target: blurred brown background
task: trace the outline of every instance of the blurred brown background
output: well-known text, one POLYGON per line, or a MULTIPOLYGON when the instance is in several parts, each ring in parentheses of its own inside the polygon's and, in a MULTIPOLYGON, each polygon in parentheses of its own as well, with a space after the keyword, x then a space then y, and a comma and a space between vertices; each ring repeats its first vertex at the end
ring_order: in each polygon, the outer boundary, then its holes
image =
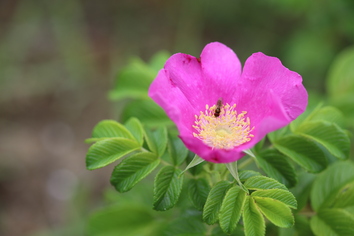
POLYGON ((354 4, 351 0, 313 1, 302 0, 272 1, 251 1, 239 0, 229 1, 195 0, 168 1, 158 0, 108 0, 104 1, 86 0, 0 0, 0 194, 0 235, 12 236, 23 235, 82 235, 85 218, 100 202, 102 191, 109 186, 110 166, 90 173, 85 168, 85 156, 88 146, 82 141, 90 136, 92 128, 100 120, 109 118, 118 119, 119 104, 108 101, 107 92, 113 85, 115 75, 131 56, 139 56, 146 60, 159 50, 188 53, 197 56, 207 42, 219 41, 234 49, 243 63, 252 52, 261 51, 269 55, 279 57, 287 67, 302 74, 307 87, 316 93, 323 94, 327 69, 336 54, 354 42, 354 4))

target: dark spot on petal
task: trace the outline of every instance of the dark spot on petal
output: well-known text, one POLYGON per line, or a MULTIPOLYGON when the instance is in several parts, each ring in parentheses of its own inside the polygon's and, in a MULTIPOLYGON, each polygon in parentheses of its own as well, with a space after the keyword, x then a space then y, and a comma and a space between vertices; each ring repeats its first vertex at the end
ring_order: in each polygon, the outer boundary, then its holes
POLYGON ((191 62, 192 58, 190 55, 186 55, 184 60, 182 61, 184 65, 185 64, 189 64, 191 62))
POLYGON ((169 77, 169 80, 172 86, 175 87, 176 87, 176 86, 175 82, 170 78, 172 77, 169 77))
POLYGON ((200 58, 196 58, 199 63, 201 63, 201 58, 199 57, 200 58))
POLYGON ((211 158, 213 161, 218 162, 219 158, 216 156, 215 156, 211 158))

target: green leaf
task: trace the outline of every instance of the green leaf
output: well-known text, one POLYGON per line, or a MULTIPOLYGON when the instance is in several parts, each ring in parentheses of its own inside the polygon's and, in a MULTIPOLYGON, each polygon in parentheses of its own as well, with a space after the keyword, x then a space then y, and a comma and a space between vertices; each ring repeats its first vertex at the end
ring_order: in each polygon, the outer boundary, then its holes
POLYGON ((200 179, 191 179, 188 183, 188 190, 189 196, 192 201, 193 205, 199 210, 202 210, 204 206, 210 190, 210 187, 207 181, 203 178, 198 178, 200 179))
POLYGON ((116 190, 120 192, 124 192, 128 191, 136 185, 140 181, 143 179, 157 167, 160 162, 160 160, 155 154, 146 152, 141 152, 143 153, 138 153, 125 159, 119 164, 114 168, 110 181, 112 185, 116 188, 116 190))
POLYGON ((92 136, 92 140, 97 141, 108 138, 115 138, 117 137, 135 140, 135 139, 132 134, 128 131, 126 127, 125 127, 121 124, 113 120, 103 120, 96 125, 93 130, 92 136))
POLYGON ((292 193, 288 191, 280 189, 270 189, 266 190, 262 190, 256 191, 251 194, 251 196, 265 197, 274 199, 279 201, 294 209, 298 208, 297 207, 297 203, 296 199, 292 193))
POLYGON ((353 94, 354 90, 354 66, 353 68, 354 60, 354 47, 351 47, 342 52, 335 60, 331 66, 329 70, 327 82, 327 89, 331 97, 335 97, 340 96, 344 94, 353 94))
POLYGON ((162 156, 165 151, 167 143, 167 131, 165 127, 160 127, 155 130, 156 131, 151 132, 150 130, 146 129, 145 130, 145 138, 147 143, 150 150, 151 151, 160 157, 162 156))
POLYGON ((238 183, 239 185, 242 189, 244 191, 248 194, 249 192, 247 188, 245 188, 245 187, 241 182, 239 178, 237 165, 237 161, 234 162, 228 163, 225 164, 225 165, 231 174, 238 183))
POLYGON ((250 170, 243 170, 245 171, 240 171, 239 173, 239 177, 242 182, 246 181, 249 178, 254 176, 258 176, 262 175, 258 172, 250 170))
POLYGON ((265 143, 267 139, 265 136, 264 138, 259 141, 254 147, 254 149, 253 147, 254 152, 260 152, 262 150, 265 143))
POLYGON ((251 149, 247 149, 247 150, 242 151, 251 157, 256 158, 255 155, 251 149))
MULTIPOLYGON (((190 162, 183 172, 181 173, 183 173, 188 170, 196 166, 205 161, 205 160, 196 155, 194 155, 194 157, 190 162)), ((191 174, 196 175, 200 172, 196 171, 191 174)))
MULTIPOLYGON (((278 232, 277 236, 298 236, 298 235, 294 227, 289 227, 291 228, 278 228, 278 232)), ((268 227, 273 229, 276 227, 272 227, 272 225, 268 225, 271 227, 268 227)), ((268 230, 272 232, 275 230, 268 230)), ((306 236, 308 236, 307 234, 306 236)))
MULTIPOLYGON (((122 112, 122 120, 125 121, 129 120, 131 117, 135 117, 140 120, 141 123, 147 126, 152 127, 174 125, 174 124, 167 116, 163 109, 156 104, 152 99, 147 99, 145 100, 139 100, 133 101, 127 104, 124 108, 122 112)), ((144 92, 147 94, 147 91, 144 92)))
POLYGON ((248 236, 261 236, 265 235, 265 222, 263 217, 261 213, 257 207, 252 197, 247 196, 245 201, 243 213, 243 218, 245 230, 245 235, 248 236))
POLYGON ((187 157, 188 151, 184 144, 179 138, 177 139, 172 139, 170 136, 168 143, 168 150, 169 154, 172 159, 174 165, 177 166, 181 165, 187 157))
POLYGON ((354 205, 350 205, 352 206, 346 206, 345 208, 341 208, 350 214, 354 217, 354 205))
POLYGON ((354 112, 354 105, 353 107, 354 101, 354 93, 349 93, 351 94, 341 94, 341 95, 331 99, 331 103, 332 105, 337 107, 344 115, 345 120, 346 118, 346 122, 345 126, 353 126, 354 112))
MULTIPOLYGON (((298 236, 304 235, 305 236, 312 236, 314 235, 311 229, 309 220, 307 216, 299 215, 295 215, 295 228, 298 236)), ((283 236, 287 236, 289 235, 285 235, 283 236)))
POLYGON ((342 111, 344 115, 348 120, 348 125, 352 125, 354 116, 354 105, 353 107, 354 99, 354 71, 353 67, 354 59, 354 47, 351 47, 341 52, 332 64, 329 70, 327 82, 327 89, 329 93, 329 97, 330 103, 334 105, 342 111))
POLYGON ((263 176, 253 176, 246 180, 245 184, 244 185, 247 189, 254 190, 276 189, 280 189, 287 190, 287 188, 282 184, 275 180, 274 179, 263 176))
MULTIPOLYGON (((202 221, 199 212, 192 211, 189 209, 188 213, 183 213, 181 214, 168 224, 165 230, 161 236, 189 236, 206 235, 206 226, 202 221)), ((158 235, 152 235, 155 236, 160 236, 160 234, 158 235)))
POLYGON ((285 126, 285 127, 272 132, 267 134, 267 136, 272 143, 276 142, 277 140, 281 139, 285 136, 291 133, 290 132, 289 126, 285 126))
POLYGON ((125 124, 125 126, 130 132, 134 137, 137 142, 141 145, 143 144, 144 130, 141 123, 140 122, 137 118, 133 117, 132 116, 125 124))
POLYGON ((336 125, 328 122, 320 121, 315 122, 308 122, 300 126, 296 131, 297 133, 315 141, 321 144, 325 148, 333 155, 338 158, 344 160, 349 157, 350 147, 350 141, 347 133, 336 125))
POLYGON ((261 197, 254 196, 253 198, 255 201, 257 206, 261 211, 264 215, 267 218, 274 224, 279 227, 282 227, 287 228, 293 226, 294 222, 294 218, 289 207, 283 203, 277 200, 271 198, 261 197))
POLYGON ((294 195, 296 197, 297 203, 297 209, 296 211, 298 212, 304 208, 308 203, 313 181, 314 181, 315 175, 310 173, 304 172, 300 174, 299 173, 299 178, 298 183, 295 187, 291 189, 291 191, 294 195))
POLYGON ((145 207, 137 205, 127 205, 123 206, 110 206, 95 212, 89 217, 87 225, 87 230, 90 236, 110 236, 123 235, 127 236, 144 235, 152 235, 153 229, 156 225, 155 220, 152 214, 151 210, 145 208, 145 207))
POLYGON ((309 122, 322 121, 326 121, 332 123, 336 123, 341 126, 345 125, 344 124, 344 120, 343 113, 339 110, 336 108, 332 106, 328 106, 322 107, 322 104, 318 104, 313 110, 308 109, 302 114, 294 121, 290 123, 290 128, 292 132, 296 132, 297 128, 302 125, 309 122))
POLYGON ((284 155, 275 149, 266 149, 266 150, 256 155, 257 161, 260 167, 264 170, 267 175, 273 178, 282 183, 288 187, 292 187, 296 185, 297 181, 297 177, 293 166, 292 165, 284 155))
POLYGON ((246 191, 245 193, 240 187, 236 186, 234 186, 228 190, 223 200, 219 215, 219 220, 220 226, 223 230, 225 233, 230 234, 235 230, 238 222, 241 216, 241 214, 243 207, 246 195, 246 191))
POLYGON ((310 120, 312 115, 317 113, 323 107, 323 103, 321 102, 320 102, 315 105, 315 103, 311 105, 309 103, 305 111, 301 114, 293 121, 288 125, 290 131, 293 132, 297 129, 297 127, 306 122, 310 120))
POLYGON ((109 92, 109 98, 112 100, 118 100, 126 98, 143 99, 147 99, 148 97, 147 92, 150 85, 153 80, 157 75, 157 71, 148 67, 145 63, 138 58, 133 58, 129 65, 122 69, 118 75, 114 89, 109 92))
POLYGON ((100 141, 108 138, 88 138, 83 141, 88 144, 89 144, 100 141))
POLYGON ((280 152, 292 159, 308 171, 316 173, 321 171, 327 167, 327 160, 325 154, 315 142, 307 138, 297 135, 289 135, 285 137, 276 141, 274 145, 280 152))
POLYGON ((208 195, 203 211, 203 219, 207 224, 211 225, 217 222, 220 208, 225 195, 228 190, 231 186, 230 182, 226 181, 220 181, 212 188, 208 195))
POLYGON ((233 233, 229 234, 224 233, 222 229, 218 226, 214 227, 210 235, 211 236, 242 236, 246 235, 244 233, 243 226, 242 226, 239 224, 238 223, 236 230, 233 231, 233 233))
POLYGON ((88 170, 92 170, 100 168, 106 166, 111 163, 141 148, 139 144, 132 140, 124 138, 111 138, 109 139, 101 140, 94 144, 90 147, 86 156, 86 167, 88 170))
POLYGON ((341 189, 336 196, 333 206, 335 208, 345 208, 349 207, 354 206, 354 181, 346 185, 342 188, 341 189))
POLYGON ((182 171, 171 166, 165 166, 160 170, 155 179, 154 186, 154 209, 160 211, 164 211, 169 209, 173 207, 176 203, 178 199, 181 192, 183 181, 183 176, 178 176, 182 171))
POLYGON ((311 228, 316 235, 325 236, 350 236, 354 235, 354 220, 353 216, 349 214, 349 213, 342 209, 325 209, 320 211, 312 218, 310 222, 311 228))
POLYGON ((339 110, 336 108, 332 106, 325 106, 315 112, 312 113, 309 117, 309 121, 326 121, 331 123, 335 123, 339 125, 340 126, 343 124, 344 120, 343 113, 339 110))
POLYGON ((352 185, 354 182, 354 164, 350 161, 346 161, 344 162, 339 162, 332 164, 329 168, 318 175, 313 184, 311 195, 311 200, 312 208, 316 211, 329 207, 335 204, 335 200, 344 192, 348 185, 352 185))

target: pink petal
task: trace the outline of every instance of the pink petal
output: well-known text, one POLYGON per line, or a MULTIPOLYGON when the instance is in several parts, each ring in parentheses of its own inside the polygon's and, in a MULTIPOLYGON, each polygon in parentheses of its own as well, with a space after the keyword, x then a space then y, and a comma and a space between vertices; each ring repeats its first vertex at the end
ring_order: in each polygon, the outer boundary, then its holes
POLYGON ((236 161, 240 159, 245 155, 242 151, 243 149, 237 148, 230 150, 216 149, 212 149, 212 148, 207 146, 200 140, 192 136, 183 136, 181 133, 180 137, 188 149, 195 153, 206 161, 216 163, 227 163, 236 161))
POLYGON ((256 127, 252 133, 256 136, 250 142, 244 145, 244 149, 251 147, 260 140, 268 133, 285 126, 295 119, 306 109, 308 97, 307 93, 302 83, 302 79, 300 75, 284 67, 278 58, 267 56, 259 52, 252 55, 247 59, 242 73, 241 78, 238 82, 238 86, 237 93, 234 98, 239 112, 247 110, 247 114, 250 118, 251 126, 256 127))
POLYGON ((159 71, 157 76, 151 85, 149 89, 148 94, 156 103, 164 109, 168 116, 176 125, 178 129, 182 141, 189 140, 187 147, 190 147, 190 150, 195 150, 194 147, 200 147, 208 149, 209 148, 198 139, 193 136, 194 129, 193 129, 192 125, 194 125, 195 119, 194 115, 199 114, 199 110, 195 110, 195 108, 190 102, 177 85, 167 76, 170 74, 167 70, 163 69, 159 71))
POLYGON ((179 88, 184 97, 198 110, 205 109, 205 102, 204 104, 206 93, 204 92, 205 88, 205 82, 203 79, 200 62, 194 57, 186 54, 178 53, 171 56, 166 63, 164 67, 167 75, 174 85, 179 88))
POLYGON ((149 89, 148 94, 154 101, 164 109, 170 119, 175 122, 180 132, 186 132, 185 129, 191 131, 194 120, 194 115, 196 112, 194 108, 181 91, 173 82, 168 76, 168 72, 164 69, 159 71, 157 76, 151 85, 149 89))
POLYGON ((237 86, 236 82, 239 78, 241 74, 241 64, 236 54, 229 48, 223 44, 218 42, 214 42, 205 46, 200 56, 205 85, 208 88, 207 93, 210 96, 204 101, 210 105, 214 105, 219 98, 222 98, 223 102, 230 102, 233 95, 235 91, 237 86))

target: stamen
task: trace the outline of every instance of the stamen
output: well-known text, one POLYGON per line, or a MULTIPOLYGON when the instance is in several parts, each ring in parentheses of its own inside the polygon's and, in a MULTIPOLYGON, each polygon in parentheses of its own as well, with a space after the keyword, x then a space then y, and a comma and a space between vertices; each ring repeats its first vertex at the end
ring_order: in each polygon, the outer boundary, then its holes
POLYGON ((244 117, 247 113, 246 111, 242 111, 239 115, 235 110, 236 104, 231 106, 227 103, 221 106, 220 112, 216 118, 215 114, 215 110, 220 106, 215 105, 211 107, 207 104, 205 112, 201 111, 199 116, 195 115, 195 125, 192 126, 197 132, 193 133, 194 137, 195 137, 203 141, 207 145, 213 148, 220 149, 224 149, 228 150, 245 143, 250 141, 253 136, 255 135, 249 134, 253 131, 254 127, 250 128, 250 121, 249 117, 244 117))

